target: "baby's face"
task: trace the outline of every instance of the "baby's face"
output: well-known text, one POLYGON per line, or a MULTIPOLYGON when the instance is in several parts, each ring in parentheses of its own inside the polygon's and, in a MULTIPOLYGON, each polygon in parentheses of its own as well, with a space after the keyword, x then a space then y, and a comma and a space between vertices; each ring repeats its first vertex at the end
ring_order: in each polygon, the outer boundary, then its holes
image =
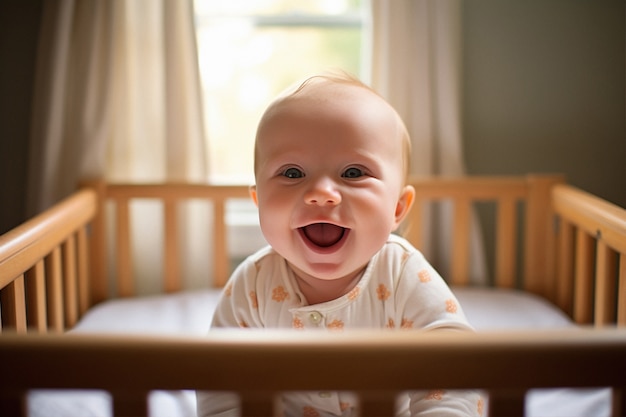
POLYGON ((269 244, 288 261, 298 274, 327 280, 343 278, 361 271, 371 258, 383 245, 391 231, 395 230, 408 210, 413 196, 413 188, 404 186, 403 146, 400 126, 394 112, 386 102, 366 89, 357 86, 322 83, 311 86, 271 108, 261 122, 257 135, 256 166, 256 188, 251 191, 258 205, 262 231, 269 244))

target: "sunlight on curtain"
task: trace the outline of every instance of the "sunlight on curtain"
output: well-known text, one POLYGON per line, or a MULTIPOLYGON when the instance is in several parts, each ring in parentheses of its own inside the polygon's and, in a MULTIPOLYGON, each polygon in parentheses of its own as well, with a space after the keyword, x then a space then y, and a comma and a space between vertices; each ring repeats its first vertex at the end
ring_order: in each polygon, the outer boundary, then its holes
MULTIPOLYGON (((412 139, 412 175, 422 176, 435 175, 463 175, 465 171, 463 160, 461 103, 462 99, 461 68, 462 41, 461 36, 461 0, 371 0, 373 23, 372 84, 398 111, 406 124, 412 139)), ((450 258, 449 241, 451 222, 451 206, 442 203, 439 209, 430 211, 432 229, 427 231, 431 244, 424 248, 420 248, 431 261, 439 267, 444 276, 448 273, 446 266, 450 258)), ((476 226, 472 238, 472 280, 476 282, 486 277, 486 269, 479 230, 476 226)))

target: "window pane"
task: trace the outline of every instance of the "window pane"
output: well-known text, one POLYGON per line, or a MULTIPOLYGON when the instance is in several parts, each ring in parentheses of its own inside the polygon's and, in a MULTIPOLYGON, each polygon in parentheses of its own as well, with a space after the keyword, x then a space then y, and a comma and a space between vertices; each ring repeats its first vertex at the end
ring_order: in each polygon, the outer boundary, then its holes
POLYGON ((325 3, 342 5, 342 13, 356 13, 359 1, 306 1, 212 2, 196 0, 196 6, 205 5, 197 9, 197 29, 200 66, 203 88, 205 118, 208 142, 208 157, 211 180, 218 181, 253 183, 253 145, 256 126, 265 108, 276 95, 295 82, 307 76, 326 70, 341 69, 360 76, 363 41, 363 27, 360 15, 338 15, 334 11, 332 16, 306 15, 270 15, 268 11, 293 12, 293 7, 286 9, 286 4, 306 6, 317 14, 325 3), (210 8, 214 14, 201 15, 202 7, 210 8), (243 10, 246 5, 257 5, 251 9, 243 10), (267 5, 270 9, 261 9, 261 4, 267 5))

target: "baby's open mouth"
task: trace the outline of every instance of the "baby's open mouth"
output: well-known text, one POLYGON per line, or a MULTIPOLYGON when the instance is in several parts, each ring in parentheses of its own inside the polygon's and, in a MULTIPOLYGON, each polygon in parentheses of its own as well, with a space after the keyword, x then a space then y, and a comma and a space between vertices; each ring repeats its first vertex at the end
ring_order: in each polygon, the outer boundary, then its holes
POLYGON ((319 247, 326 248, 333 246, 341 241, 348 229, 329 223, 314 223, 300 228, 301 232, 310 242, 319 247))

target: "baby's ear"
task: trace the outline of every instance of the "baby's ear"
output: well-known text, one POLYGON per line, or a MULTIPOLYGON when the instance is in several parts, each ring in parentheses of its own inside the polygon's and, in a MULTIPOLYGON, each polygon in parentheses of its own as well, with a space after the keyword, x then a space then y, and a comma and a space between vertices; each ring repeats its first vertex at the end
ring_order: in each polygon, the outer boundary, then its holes
POLYGON ((395 217, 394 229, 398 227, 404 219, 409 212, 414 202, 415 196, 415 191, 414 187, 410 185, 406 185, 403 190, 396 204, 395 217))
POLYGON ((251 185, 249 188, 249 193, 251 198, 256 206, 258 207, 258 198, 257 194, 256 185, 251 185))

